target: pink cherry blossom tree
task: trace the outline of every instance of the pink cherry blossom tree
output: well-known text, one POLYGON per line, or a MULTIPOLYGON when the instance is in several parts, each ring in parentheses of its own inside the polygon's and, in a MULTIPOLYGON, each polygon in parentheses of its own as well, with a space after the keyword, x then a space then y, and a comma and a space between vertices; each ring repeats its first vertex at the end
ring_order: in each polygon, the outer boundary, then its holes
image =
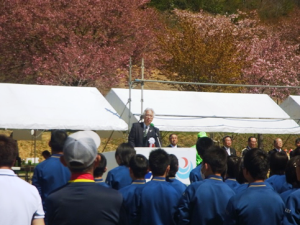
MULTIPOLYGON (((166 63, 171 62, 169 73, 171 79, 201 82, 228 83, 238 83, 258 85, 299 86, 300 63, 299 52, 299 38, 299 31, 299 25, 296 23, 292 26, 295 34, 291 36, 287 36, 288 31, 291 31, 291 25, 286 27, 286 23, 268 24, 262 23, 255 11, 246 13, 240 11, 236 14, 228 15, 213 15, 202 11, 198 13, 192 13, 187 11, 175 10, 174 13, 179 19, 191 24, 190 27, 196 27, 196 31, 188 34, 184 29, 177 29, 176 35, 166 32, 164 39, 167 46, 166 52, 169 53, 165 59, 166 63), (189 70, 189 68, 196 68, 197 75, 189 70), (205 53, 203 46, 210 50, 205 53), (232 35, 227 35, 229 30, 232 35), (172 41, 177 37, 177 41, 172 41), (212 44, 210 40, 214 40, 212 44), (231 48, 231 52, 227 51, 231 48), (182 60, 178 63, 178 59, 182 60)), ((269 88, 248 88, 232 89, 216 88, 213 90, 222 91, 236 91, 258 93, 266 93, 275 98, 280 100, 291 94, 297 94, 300 92, 295 89, 269 88)))
POLYGON ((150 66, 156 56, 152 53, 156 48, 154 30, 159 28, 160 24, 156 11, 146 7, 147 1, 139 0, 115 0, 105 1, 99 0, 75 1, 59 0, 55 1, 47 0, 40 1, 36 0, 14 0, 0 2, 0 39, 1 43, 0 50, 2 54, 0 58, 0 77, 2 81, 64 85, 76 85, 80 86, 91 85, 96 80, 104 86, 108 87, 117 83, 124 75, 121 71, 126 68, 130 57, 137 63, 143 56, 150 66))

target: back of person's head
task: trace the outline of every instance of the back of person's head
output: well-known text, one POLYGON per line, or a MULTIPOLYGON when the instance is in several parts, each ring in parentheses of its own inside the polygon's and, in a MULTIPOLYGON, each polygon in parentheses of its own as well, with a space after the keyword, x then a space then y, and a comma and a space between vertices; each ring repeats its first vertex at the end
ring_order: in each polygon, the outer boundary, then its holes
POLYGON ((17 156, 18 152, 17 142, 15 140, 4 135, 0 135, 0 167, 4 166, 5 167, 12 167, 13 164, 17 156))
POLYGON ((282 175, 285 173, 286 165, 287 167, 288 158, 287 154, 284 152, 275 152, 270 155, 270 176, 275 175, 282 175))
POLYGON ((49 142, 49 146, 51 147, 52 152, 62 152, 63 150, 64 145, 66 140, 67 140, 68 135, 67 135, 66 131, 62 130, 52 130, 51 133, 51 138, 49 142))
POLYGON ((171 154, 169 155, 170 161, 170 170, 168 176, 171 177, 175 177, 177 172, 179 168, 179 164, 178 159, 176 156, 177 155, 171 154))
POLYGON ((298 146, 300 143, 300 138, 297 138, 295 141, 295 145, 298 146))
POLYGON ((236 179, 239 184, 244 184, 246 181, 247 183, 247 181, 244 176, 243 171, 243 164, 244 166, 243 160, 245 159, 241 158, 241 161, 239 167, 238 173, 236 179))
POLYGON ((293 150, 290 154, 290 157, 300 156, 300 147, 297 147, 297 148, 293 150))
POLYGON ((99 164, 94 170, 94 177, 102 177, 105 171, 106 171, 107 161, 105 155, 101 154, 103 153, 98 153, 98 154, 101 158, 99 164))
POLYGON ((148 159, 143 155, 139 154, 135 154, 137 155, 132 156, 129 162, 129 167, 131 170, 133 174, 136 179, 144 179, 145 175, 148 173, 149 167, 148 159))
POLYGON ((153 176, 163 176, 165 173, 167 169, 170 164, 169 154, 164 150, 162 149, 158 149, 151 151, 149 157, 149 165, 150 169, 152 172, 153 176))
POLYGON ((300 156, 295 156, 288 161, 287 166, 285 172, 286 179, 287 183, 290 183, 293 187, 294 188, 300 188, 300 183, 297 178, 296 170, 297 162, 300 161, 300 156))
POLYGON ((253 148, 255 149, 252 149, 245 154, 243 164, 244 168, 249 172, 252 178, 256 180, 258 179, 262 179, 262 180, 266 179, 267 174, 269 169, 269 161, 268 154, 263 150, 257 148, 253 148))
POLYGON ((228 155, 227 162, 227 177, 230 178, 234 178, 236 179, 238 177, 240 168, 241 160, 241 158, 236 156, 231 156, 233 155, 229 156, 228 155))
POLYGON ((70 171, 74 173, 79 172, 84 172, 92 170, 93 172, 94 163, 97 157, 97 147, 95 141, 91 138, 86 137, 82 138, 78 138, 68 137, 65 143, 63 150, 63 155, 64 161, 66 165, 70 170, 70 171))
POLYGON ((211 138, 207 137, 200 137, 202 138, 198 138, 196 145, 196 147, 198 154, 202 157, 205 153, 205 151, 211 147, 212 145, 213 147, 213 140, 211 138))
POLYGON ((221 174, 225 172, 227 168, 227 156, 228 156, 226 151, 218 146, 213 146, 207 150, 202 157, 203 161, 202 163, 204 164, 206 163, 210 165, 211 169, 214 174, 219 173, 221 174))
POLYGON ((130 145, 132 144, 126 143, 121 143, 117 148, 115 154, 115 158, 117 162, 119 165, 123 165, 128 167, 129 166, 129 162, 130 158, 136 154, 136 153, 135 149, 130 145))
POLYGON ((46 159, 50 157, 51 155, 51 154, 48 150, 44 150, 42 153, 42 156, 46 159))

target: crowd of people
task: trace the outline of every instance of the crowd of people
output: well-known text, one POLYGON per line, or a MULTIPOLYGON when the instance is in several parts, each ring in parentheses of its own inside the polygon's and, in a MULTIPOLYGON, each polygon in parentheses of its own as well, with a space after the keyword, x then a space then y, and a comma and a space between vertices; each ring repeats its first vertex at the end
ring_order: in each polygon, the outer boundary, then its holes
MULTIPOLYGON (((201 161, 197 167, 190 171, 190 185, 185 185, 175 177, 179 167, 178 158, 174 154, 169 154, 160 146, 159 137, 159 130, 151 124, 154 114, 153 110, 145 110, 145 122, 134 124, 130 134, 128 143, 121 143, 116 150, 115 157, 118 166, 111 170, 107 171, 107 161, 105 155, 97 152, 100 137, 90 136, 90 132, 83 135, 68 135, 64 130, 52 130, 49 144, 52 155, 36 166, 32 180, 32 185, 17 177, 11 168, 17 157, 17 144, 12 138, 0 134, 0 224, 68 225, 125 224, 155 225, 196 224, 210 225, 227 224, 271 224, 300 224, 300 147, 296 149, 289 155, 282 151, 282 141, 279 137, 274 140, 274 149, 268 152, 257 148, 257 142, 255 137, 249 137, 247 147, 243 149, 241 157, 236 156, 236 151, 232 146, 232 137, 228 136, 223 137, 223 147, 216 146, 211 138, 207 137, 204 131, 199 134, 195 147, 201 161), (150 152, 148 159, 143 155, 137 154, 134 148, 141 145, 145 147, 149 144, 150 137, 154 139, 153 143, 156 147, 150 152), (105 182, 102 175, 107 172, 105 182), (146 182, 146 177, 151 180, 146 182)), ((176 134, 170 134, 170 147, 177 147, 178 138, 176 134)), ((296 139, 296 144, 300 143, 300 139, 296 139)))

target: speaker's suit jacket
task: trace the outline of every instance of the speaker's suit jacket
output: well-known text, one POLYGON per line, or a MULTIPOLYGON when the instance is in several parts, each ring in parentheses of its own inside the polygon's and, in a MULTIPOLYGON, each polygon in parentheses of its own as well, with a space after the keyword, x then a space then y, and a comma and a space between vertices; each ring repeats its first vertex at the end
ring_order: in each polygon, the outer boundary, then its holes
POLYGON ((133 123, 130 133, 128 137, 128 142, 134 147, 148 147, 149 145, 148 139, 149 140, 152 136, 155 140, 155 145, 156 147, 160 147, 159 144, 160 142, 158 141, 159 135, 159 129, 155 127, 150 125, 148 132, 146 137, 144 139, 144 124, 143 122, 141 123, 133 123))
MULTIPOLYGON (((267 153, 270 155, 274 153, 278 152, 278 150, 274 148, 274 149, 271 150, 267 153)), ((287 153, 285 151, 281 150, 281 152, 287 153)))
MULTIPOLYGON (((234 148, 230 148, 230 155, 235 156, 236 156, 236 150, 234 148)), ((223 146, 222 148, 225 150, 227 149, 223 146)), ((227 151, 226 150, 226 152, 227 152, 227 151)))

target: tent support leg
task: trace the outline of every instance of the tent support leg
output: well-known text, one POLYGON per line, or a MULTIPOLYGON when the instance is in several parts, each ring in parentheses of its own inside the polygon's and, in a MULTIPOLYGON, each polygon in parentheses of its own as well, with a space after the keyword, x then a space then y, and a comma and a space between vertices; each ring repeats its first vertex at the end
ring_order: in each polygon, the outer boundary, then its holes
POLYGON ((264 138, 263 134, 258 134, 258 148, 262 149, 263 151, 264 149, 264 138))
POLYGON ((34 130, 34 161, 33 159, 34 162, 32 163, 36 164, 37 163, 36 160, 36 148, 37 134, 37 130, 34 130))
POLYGON ((105 145, 103 150, 101 151, 104 152, 107 146, 107 145, 111 139, 112 135, 113 135, 114 131, 112 131, 111 134, 108 139, 105 145))

